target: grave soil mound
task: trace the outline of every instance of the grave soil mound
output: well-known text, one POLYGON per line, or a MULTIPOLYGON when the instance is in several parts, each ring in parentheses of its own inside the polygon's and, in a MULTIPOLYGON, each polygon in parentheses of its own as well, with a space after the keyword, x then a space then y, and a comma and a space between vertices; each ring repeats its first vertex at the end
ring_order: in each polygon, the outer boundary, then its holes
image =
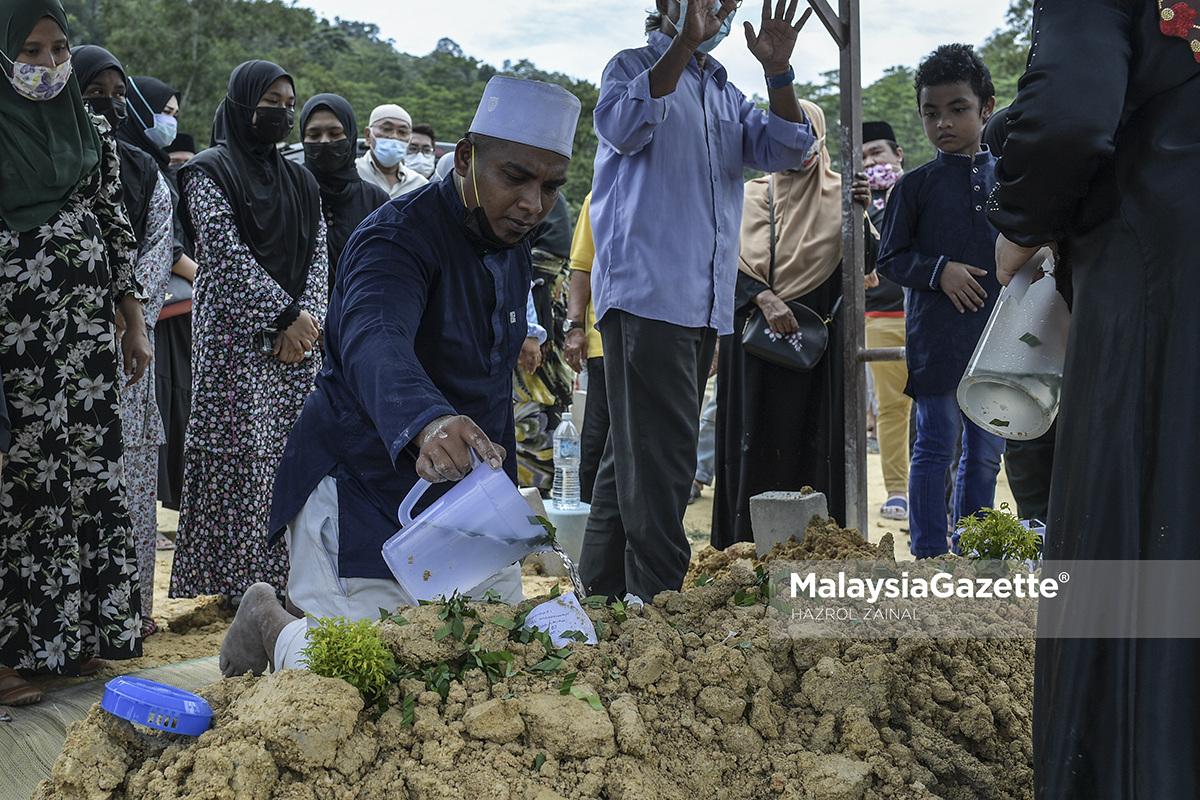
POLYGON ((814 517, 801 541, 797 543, 793 537, 784 542, 776 543, 763 559, 757 559, 755 545, 751 542, 738 542, 723 550, 718 550, 707 544, 694 553, 684 584, 685 592, 704 574, 713 579, 728 575, 730 566, 739 559, 748 558, 756 565, 766 565, 773 561, 797 561, 843 559, 878 559, 894 561, 894 539, 890 532, 886 533, 878 544, 871 544, 856 529, 843 529, 831 518, 814 517))
MULTIPOLYGON (((790 639, 770 636, 764 604, 738 605, 735 598, 755 589, 754 564, 744 559, 731 562, 714 583, 660 596, 655 606, 620 614, 609 608, 587 610, 601 631, 599 645, 573 645, 562 669, 548 675, 534 670, 548 655, 542 644, 511 641, 509 631, 489 620, 518 612, 507 605, 478 605, 476 648, 510 651, 517 675, 491 683, 481 670, 469 671, 442 697, 419 680, 404 680, 398 688, 412 695, 412 724, 405 724, 405 705, 394 692, 390 709, 376 718, 349 683, 300 671, 219 681, 200 691, 216 712, 211 729, 200 737, 184 737, 136 727, 94 707, 86 720, 73 724, 51 780, 40 785, 34 800, 77 798, 97 800, 242 798, 304 800, 391 798, 417 800, 608 798, 615 800, 718 798, 783 798, 809 800, 1032 798, 1031 721, 1033 641, 969 639, 790 639), (560 692, 566 672, 576 672, 573 694, 560 692)), ((467 646, 450 637, 435 641, 440 605, 402 610, 409 624, 381 623, 380 633, 402 667, 414 668, 462 656, 467 646)), ((830 530, 824 545, 809 531, 809 554, 836 551, 845 537, 830 530)))

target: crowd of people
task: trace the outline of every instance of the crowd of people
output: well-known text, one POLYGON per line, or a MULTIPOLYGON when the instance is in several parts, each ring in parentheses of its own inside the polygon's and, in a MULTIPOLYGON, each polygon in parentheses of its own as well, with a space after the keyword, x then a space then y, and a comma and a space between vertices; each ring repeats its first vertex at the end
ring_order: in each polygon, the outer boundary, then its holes
MULTIPOLYGON (((831 168, 822 109, 796 96, 790 58, 806 16, 781 3, 744 27, 746 45, 764 69, 768 109, 756 108, 710 54, 731 30, 738 3, 659 0, 646 21, 647 45, 618 53, 605 68, 593 121, 599 141, 593 179, 574 230, 563 194, 581 103, 560 86, 499 76, 489 81, 467 135, 439 159, 435 132, 394 103, 372 108, 362 129, 349 101, 320 93, 299 104, 303 161, 284 157, 299 105, 292 77, 278 64, 251 60, 234 69, 205 150, 177 127, 181 93, 151 76, 127 76, 117 54, 72 42, 59 0, 0 0, 10 87, 0 91, 0 363, 3 369, 0 504, 0 706, 41 699, 29 676, 91 674, 107 659, 133 659, 154 630, 152 587, 157 548, 175 547, 170 596, 223 595, 239 609, 220 654, 225 675, 300 666, 311 616, 361 618, 414 602, 381 560, 380 547, 396 530, 396 505, 421 479, 437 485, 425 505, 479 464, 546 493, 554 477, 552 437, 581 374, 589 391, 581 445, 581 496, 590 506, 580 568, 586 593, 647 603, 682 586, 692 550, 682 527, 685 505, 714 480, 712 544, 751 541, 750 497, 769 490, 820 489, 834 518, 845 519, 842 326, 864 324, 869 347, 905 346, 905 362, 872 364, 878 442, 888 495, 879 512, 910 524, 912 555, 927 559, 956 549, 957 522, 992 504, 1005 441, 976 426, 958 407, 954 392, 1003 285, 1043 244, 1057 246, 1056 280, 1074 315, 1056 442, 1025 443, 1008 466, 1021 511, 1048 519, 1047 553, 1077 559, 1194 559, 1182 499, 1193 484, 1190 347, 1197 322, 1187 307, 1186 181, 1197 154, 1198 37, 1149 5, 1105 0, 1106 14, 1077 16, 1065 3, 1038 9, 1028 70, 1014 105, 997 113, 989 69, 969 45, 942 45, 916 71, 915 105, 937 157, 911 170, 888 121, 867 121, 850 207, 866 234, 866 319, 843 314, 843 178, 831 168), (772 339, 789 341, 807 314, 825 320, 829 348, 807 369, 764 358, 742 338, 751 320, 763 319, 772 339), (155 523, 157 499, 180 509, 178 540, 162 542, 155 523), (1107 46, 1088 49, 1076 41, 1082 24, 1107 46)), ((1043 797, 1116 797, 1165 771, 1159 755, 1198 746, 1190 720, 1167 709, 1197 692, 1187 670, 1195 645, 1084 640, 1039 642, 1034 756, 1043 797), (1082 690, 1123 691, 1118 704, 1081 703, 1082 690), (1099 726, 1113 732, 1101 748, 1086 732, 1099 726)), ((463 592, 522 599, 517 566, 463 592)), ((1195 796, 1200 778, 1175 769, 1167 796, 1195 796)))

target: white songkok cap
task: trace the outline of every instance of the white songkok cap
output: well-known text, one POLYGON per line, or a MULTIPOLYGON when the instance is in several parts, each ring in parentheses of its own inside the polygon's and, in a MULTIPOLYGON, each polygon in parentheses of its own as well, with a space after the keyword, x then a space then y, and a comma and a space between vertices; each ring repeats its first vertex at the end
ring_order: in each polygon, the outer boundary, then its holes
POLYGON ((490 79, 470 128, 471 132, 545 149, 570 158, 575 130, 581 110, 581 102, 562 86, 536 81, 496 76, 490 79))
POLYGON ((412 124, 411 116, 401 106, 394 104, 385 104, 377 107, 372 111, 369 121, 369 126, 374 126, 378 121, 386 119, 396 119, 406 122, 411 128, 412 124))

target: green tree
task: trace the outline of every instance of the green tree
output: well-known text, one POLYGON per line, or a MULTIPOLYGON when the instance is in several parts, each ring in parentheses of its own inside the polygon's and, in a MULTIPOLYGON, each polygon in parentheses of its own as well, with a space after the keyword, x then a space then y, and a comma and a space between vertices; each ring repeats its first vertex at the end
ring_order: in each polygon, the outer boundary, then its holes
POLYGON ((1012 102, 1016 95, 1018 81, 1025 71, 1031 39, 1033 0, 1011 0, 1005 19, 1006 27, 995 31, 978 50, 992 72, 996 93, 998 109, 1012 102))

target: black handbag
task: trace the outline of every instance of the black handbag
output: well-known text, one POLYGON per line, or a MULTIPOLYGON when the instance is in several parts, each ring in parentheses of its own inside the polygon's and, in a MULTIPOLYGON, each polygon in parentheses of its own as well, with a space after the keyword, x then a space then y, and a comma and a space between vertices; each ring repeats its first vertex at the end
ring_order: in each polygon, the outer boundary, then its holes
MULTIPOLYGON (((774 333, 761 310, 756 307, 747 320, 743 330, 742 341, 743 349, 748 353, 769 363, 796 371, 807 372, 814 368, 821 359, 827 347, 829 334, 828 326, 840 305, 843 298, 839 297, 827 318, 823 318, 810 308, 797 301, 790 301, 786 303, 797 321, 798 331, 785 335, 774 333)), ((770 232, 770 261, 768 279, 768 287, 773 281, 776 245, 772 180, 768 185, 770 232)))

